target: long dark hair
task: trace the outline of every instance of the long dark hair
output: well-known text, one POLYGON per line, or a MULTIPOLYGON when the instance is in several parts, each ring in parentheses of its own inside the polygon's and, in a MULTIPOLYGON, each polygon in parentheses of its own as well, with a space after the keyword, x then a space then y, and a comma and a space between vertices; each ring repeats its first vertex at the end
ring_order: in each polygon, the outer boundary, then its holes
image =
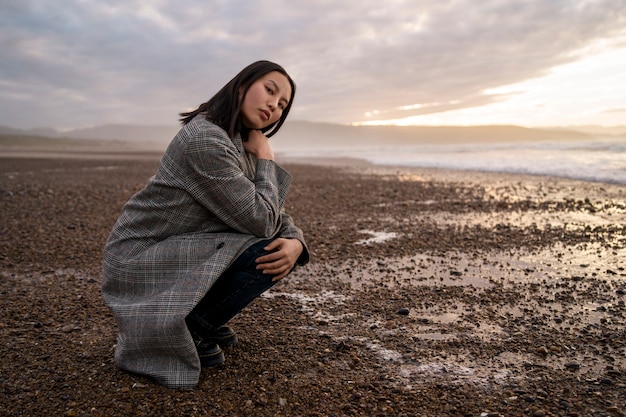
POLYGON ((223 129, 232 137, 241 132, 242 140, 247 140, 247 131, 240 116, 242 101, 251 85, 258 79, 268 73, 274 71, 281 73, 287 77, 292 88, 290 100, 282 112, 280 119, 261 130, 268 138, 277 132, 284 122, 291 108, 295 94, 296 87, 294 82, 282 66, 269 61, 257 61, 247 66, 209 100, 193 111, 180 113, 180 122, 184 125, 188 123, 197 115, 204 114, 205 118, 223 129))

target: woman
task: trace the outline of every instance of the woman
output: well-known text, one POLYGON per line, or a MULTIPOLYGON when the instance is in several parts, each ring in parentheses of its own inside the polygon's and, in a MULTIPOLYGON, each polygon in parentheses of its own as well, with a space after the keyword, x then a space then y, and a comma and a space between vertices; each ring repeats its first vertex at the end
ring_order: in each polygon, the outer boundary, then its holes
POLYGON ((282 67, 269 61, 259 61, 245 68, 212 98, 193 111, 180 114, 183 126, 167 148, 156 174, 124 207, 105 246, 103 268, 103 297, 116 318, 119 330, 115 356, 117 365, 129 371, 151 376, 168 387, 189 388, 197 385, 201 368, 221 364, 225 360, 221 348, 236 343, 236 335, 225 324, 255 298, 289 273, 294 267, 308 262, 309 254, 301 231, 282 209, 292 176, 274 162, 274 155, 268 139, 281 127, 292 106, 296 86, 282 67))

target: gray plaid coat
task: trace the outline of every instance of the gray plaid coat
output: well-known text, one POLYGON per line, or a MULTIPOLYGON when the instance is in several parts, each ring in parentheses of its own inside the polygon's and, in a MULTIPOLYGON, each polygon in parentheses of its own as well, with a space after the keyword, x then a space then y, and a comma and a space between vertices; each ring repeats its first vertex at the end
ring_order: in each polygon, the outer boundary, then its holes
MULTIPOLYGON (((151 376, 168 387, 191 388, 198 384, 200 363, 194 343, 185 323, 185 318, 218 278, 247 247, 261 240, 273 237, 297 238, 305 244, 302 232, 282 209, 292 176, 272 161, 255 159, 245 152, 240 136, 230 139, 224 130, 198 116, 182 128, 166 150, 157 172, 142 189, 127 202, 106 243, 103 258, 103 298, 115 316, 119 332, 115 355, 116 363, 123 369, 151 376)), ((306 247, 297 264, 308 263, 308 251, 306 247)))

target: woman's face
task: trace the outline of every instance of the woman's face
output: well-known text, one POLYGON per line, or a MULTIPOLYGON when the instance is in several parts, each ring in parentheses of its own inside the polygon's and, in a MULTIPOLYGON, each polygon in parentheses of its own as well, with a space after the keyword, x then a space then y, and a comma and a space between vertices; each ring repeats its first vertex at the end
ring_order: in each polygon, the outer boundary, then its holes
POLYGON ((246 92, 241 105, 241 113, 244 126, 251 129, 262 129, 274 123, 279 120, 290 99, 292 90, 288 78, 280 72, 274 71, 266 74, 255 81, 246 92))

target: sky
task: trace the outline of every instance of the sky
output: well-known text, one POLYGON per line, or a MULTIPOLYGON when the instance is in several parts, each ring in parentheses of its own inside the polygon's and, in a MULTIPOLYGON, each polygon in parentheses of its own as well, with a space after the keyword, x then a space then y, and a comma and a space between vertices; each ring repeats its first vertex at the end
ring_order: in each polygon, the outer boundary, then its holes
POLYGON ((290 119, 347 124, 452 125, 514 124, 519 126, 626 125, 626 0, 258 0, 0 0, 0 124, 16 128, 52 127, 64 130, 107 124, 177 125, 178 114, 205 102, 245 66, 261 58, 281 64, 297 82, 297 92, 290 119))

